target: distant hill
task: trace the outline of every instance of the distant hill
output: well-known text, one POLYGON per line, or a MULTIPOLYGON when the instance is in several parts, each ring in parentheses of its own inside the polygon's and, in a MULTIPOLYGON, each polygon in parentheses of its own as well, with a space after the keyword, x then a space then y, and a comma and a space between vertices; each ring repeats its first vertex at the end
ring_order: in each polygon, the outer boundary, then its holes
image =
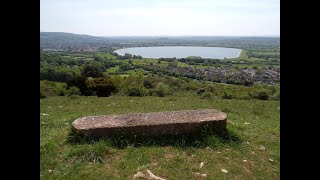
POLYGON ((172 46, 176 45, 205 46, 213 46, 232 47, 245 49, 258 47, 263 48, 276 48, 280 47, 280 37, 247 37, 225 36, 165 36, 167 37, 159 36, 118 36, 110 37, 94 36, 77 34, 61 32, 40 32, 40 48, 44 50, 63 51, 93 51, 103 47, 112 51, 112 47, 119 47, 117 48, 125 47, 148 46, 172 46))
POLYGON ((80 49, 87 48, 92 48, 106 44, 110 44, 106 38, 102 37, 98 37, 87 35, 82 35, 70 33, 58 32, 40 32, 40 47, 44 49, 51 49, 64 50, 82 48, 80 49))
POLYGON ((103 37, 99 37, 87 35, 83 35, 70 33, 60 32, 40 32, 40 40, 44 42, 47 41, 53 41, 51 40, 66 42, 72 42, 93 41, 91 42, 100 41, 104 41, 107 39, 103 37))

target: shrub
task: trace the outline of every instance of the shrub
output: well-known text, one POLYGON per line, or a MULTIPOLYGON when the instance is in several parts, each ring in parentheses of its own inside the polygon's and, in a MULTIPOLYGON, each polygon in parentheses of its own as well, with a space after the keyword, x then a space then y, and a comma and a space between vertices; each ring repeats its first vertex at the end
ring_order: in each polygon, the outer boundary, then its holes
POLYGON ((199 90, 198 88, 197 94, 200 95, 205 92, 205 89, 201 88, 199 90))
POLYGON ((96 91, 97 96, 100 97, 107 97, 111 95, 111 93, 115 91, 116 89, 116 87, 113 81, 109 78, 95 78, 93 79, 87 80, 87 87, 92 90, 96 91))
POLYGON ((263 90, 259 90, 257 91, 252 94, 250 94, 252 98, 263 100, 268 100, 269 96, 267 92, 268 91, 263 90))
POLYGON ((129 96, 145 96, 149 94, 149 91, 145 88, 142 86, 130 86, 132 87, 127 87, 125 90, 125 94, 129 96))
POLYGON ((40 90, 40 96, 41 100, 42 98, 46 98, 46 97, 40 90))
POLYGON ((183 89, 188 90, 197 90, 198 89, 197 85, 193 84, 195 83, 190 82, 185 84, 185 88, 183 89))
POLYGON ((204 92, 201 97, 201 98, 205 99, 209 99, 213 97, 213 94, 210 92, 204 92))
POLYGON ((169 85, 163 83, 163 82, 159 82, 161 83, 158 83, 155 89, 155 91, 154 91, 157 96, 162 97, 163 97, 169 93, 169 85))
POLYGON ((40 90, 41 94, 47 97, 48 96, 63 96, 67 93, 66 88, 66 84, 64 83, 57 82, 53 82, 45 80, 41 81, 40 82, 40 90))
POLYGON ((99 65, 93 64, 89 64, 85 65, 85 66, 82 72, 81 71, 81 75, 87 77, 91 77, 96 78, 103 77, 103 75, 101 67, 97 66, 99 65))
POLYGON ((143 74, 141 71, 137 71, 139 72, 131 73, 129 77, 126 78, 122 84, 122 93, 129 96, 145 96, 149 94, 149 90, 144 87, 144 79, 143 74))
POLYGON ((112 75, 114 76, 110 76, 110 79, 113 83, 115 85, 116 89, 114 92, 116 92, 120 91, 124 82, 124 78, 126 78, 118 75, 112 75))
POLYGON ((71 87, 70 87, 68 91, 68 95, 69 97, 73 95, 80 95, 80 92, 79 88, 78 88, 74 86, 73 86, 71 87))
POLYGON ((84 76, 77 76, 67 81, 67 88, 69 88, 73 86, 78 87, 82 95, 87 95, 85 96, 92 95, 93 91, 88 88, 86 82, 87 78, 84 76))
POLYGON ((212 92, 212 93, 216 92, 217 89, 214 85, 210 84, 206 86, 207 91, 212 92))
POLYGON ((58 95, 59 96, 63 96, 67 94, 66 85, 67 84, 64 84, 62 85, 58 87, 57 86, 56 92, 58 95))
POLYGON ((222 96, 223 99, 233 99, 234 97, 234 95, 232 93, 228 92, 224 92, 222 96))
POLYGON ((280 92, 277 93, 270 97, 271 100, 279 101, 280 99, 280 92))
POLYGON ((148 88, 151 89, 149 88, 154 88, 154 81, 153 80, 149 78, 145 78, 143 83, 144 87, 148 88))

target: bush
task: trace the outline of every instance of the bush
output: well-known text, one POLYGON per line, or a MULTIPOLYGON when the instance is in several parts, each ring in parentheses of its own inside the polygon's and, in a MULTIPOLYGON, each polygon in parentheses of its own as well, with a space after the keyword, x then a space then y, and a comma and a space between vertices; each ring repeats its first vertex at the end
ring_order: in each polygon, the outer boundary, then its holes
POLYGON ((73 86, 71 87, 70 87, 68 91, 68 95, 69 97, 73 95, 80 95, 80 92, 79 88, 78 88, 74 86, 73 86))
POLYGON ((213 97, 213 94, 210 92, 204 92, 201 97, 201 98, 205 99, 209 99, 213 97))
POLYGON ((101 67, 97 66, 99 65, 93 64, 87 64, 86 66, 85 64, 83 71, 81 73, 82 76, 89 77, 98 78, 103 77, 103 75, 101 67))
POLYGON ((161 83, 158 83, 155 89, 155 91, 154 91, 156 95, 160 97, 164 97, 165 95, 169 94, 169 85, 162 83, 164 82, 159 82, 161 83))
POLYGON ((143 82, 144 87, 148 88, 151 89, 149 88, 154 88, 154 80, 153 80, 150 78, 145 78, 143 82))
POLYGON ((138 71, 138 72, 131 73, 129 77, 126 78, 123 82, 121 86, 122 88, 122 93, 129 96, 144 96, 149 95, 149 91, 144 86, 144 79, 142 71, 138 71))
POLYGON ((228 92, 224 92, 222 96, 223 99, 233 99, 234 97, 234 95, 232 93, 228 92))
POLYGON ((67 84, 64 84, 58 87, 57 88, 56 93, 57 91, 58 96, 63 96, 67 94, 66 85, 67 84))
POLYGON ((113 92, 117 92, 121 90, 122 88, 122 86, 124 82, 125 77, 124 77, 117 75, 112 75, 114 76, 110 76, 110 80, 112 81, 116 88, 117 89, 113 92))
POLYGON ((262 90, 257 90, 259 91, 254 92, 256 93, 250 94, 252 98, 263 100, 268 100, 269 96, 267 92, 268 91, 262 90))
POLYGON ((145 88, 142 86, 134 86, 130 87, 127 87, 125 91, 125 94, 129 96, 141 96, 139 97, 145 96, 149 94, 149 91, 145 88))
POLYGON ((198 88, 199 87, 195 84, 191 82, 187 83, 186 82, 184 89, 187 90, 197 90, 198 88))
POLYGON ((206 90, 212 93, 216 92, 217 90, 216 86, 215 86, 211 84, 210 84, 206 86, 206 90))
POLYGON ((65 83, 57 82, 53 82, 45 80, 41 81, 40 82, 40 91, 42 95, 47 97, 50 96, 63 96, 67 93, 66 89, 66 85, 65 83))
POLYGON ((47 97, 40 91, 40 99, 45 98, 47 97))
POLYGON ((281 92, 277 93, 270 97, 271 100, 279 101, 280 99, 280 93, 281 92))
POLYGON ((78 87, 82 95, 87 95, 85 96, 92 95, 93 91, 88 88, 86 83, 87 77, 83 76, 77 76, 67 81, 67 88, 69 88, 73 86, 78 87))
POLYGON ((96 79, 91 79, 86 81, 87 83, 87 87, 92 90, 96 91, 97 96, 100 97, 107 97, 111 95, 111 93, 115 91, 116 89, 116 87, 113 81, 109 78, 94 78, 96 79))
POLYGON ((198 88, 197 94, 200 95, 204 93, 205 91, 205 89, 204 88, 200 88, 199 90, 198 88))

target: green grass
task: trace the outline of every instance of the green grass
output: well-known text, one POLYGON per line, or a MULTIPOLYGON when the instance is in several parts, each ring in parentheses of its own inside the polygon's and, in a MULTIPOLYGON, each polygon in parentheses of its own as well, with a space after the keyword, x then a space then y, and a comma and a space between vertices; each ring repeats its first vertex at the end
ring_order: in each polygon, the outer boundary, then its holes
POLYGON ((248 50, 242 50, 239 57, 234 59, 229 59, 232 60, 244 60, 253 62, 266 61, 265 59, 252 57, 250 59, 248 56, 248 50))
POLYGON ((259 55, 280 55, 280 52, 278 51, 275 52, 271 51, 253 51, 252 53, 259 55))
MULTIPOLYGON (((142 59, 131 59, 133 64, 136 65, 150 65, 150 63, 153 63, 155 65, 164 66, 168 66, 169 62, 165 61, 161 61, 160 65, 159 63, 158 65, 158 60, 156 59, 150 59, 144 58, 142 59)), ((178 62, 178 66, 181 67, 186 67, 191 66, 187 64, 182 62, 178 62)), ((129 63, 129 60, 115 60, 113 61, 118 62, 129 63)))
POLYGON ((100 56, 107 59, 116 59, 116 56, 112 55, 109 53, 101 52, 96 53, 97 56, 100 56))
POLYGON ((249 59, 247 53, 249 52, 246 50, 242 50, 239 57, 238 58, 238 59, 242 59, 245 60, 249 59))
POLYGON ((138 171, 144 172, 148 169, 158 176, 169 179, 197 179, 194 173, 198 172, 207 174, 206 179, 279 179, 280 175, 280 101, 244 100, 206 99, 200 99, 196 94, 177 94, 172 96, 160 97, 137 97, 115 96, 105 98, 89 97, 81 97, 74 99, 63 97, 50 97, 40 100, 40 179, 130 179, 138 171), (149 112, 194 109, 203 109, 206 108, 215 108, 226 112, 228 116, 228 131, 241 139, 236 143, 220 140, 216 136, 210 135, 205 139, 199 139, 204 146, 198 146, 194 144, 186 144, 185 140, 178 137, 174 138, 167 144, 155 141, 142 140, 141 145, 137 142, 122 139, 123 147, 114 146, 113 140, 102 140, 94 142, 81 142, 73 143, 68 141, 70 133, 70 125, 75 119, 85 116, 107 114, 118 114, 140 112, 149 112), (221 172, 221 168, 229 170, 227 174, 221 172), (199 169, 200 162, 204 162, 204 167, 199 169), (264 146, 267 150, 261 150, 260 145, 264 146))
POLYGON ((119 68, 119 66, 114 66, 116 67, 111 67, 107 69, 107 72, 114 72, 118 70, 119 68))

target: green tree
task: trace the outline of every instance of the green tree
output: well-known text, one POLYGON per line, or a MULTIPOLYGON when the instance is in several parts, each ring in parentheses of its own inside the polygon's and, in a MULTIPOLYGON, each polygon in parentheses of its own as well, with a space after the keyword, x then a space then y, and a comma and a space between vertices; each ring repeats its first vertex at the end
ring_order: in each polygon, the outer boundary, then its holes
POLYGON ((94 92, 88 88, 86 84, 86 82, 87 78, 84 76, 77 76, 71 79, 66 82, 67 84, 67 89, 71 88, 73 86, 78 87, 82 95, 86 95, 87 96, 92 94, 94 92))
POLYGON ((120 65, 119 66, 119 71, 121 72, 126 71, 131 69, 131 66, 128 64, 124 63, 120 65))
POLYGON ((87 66, 86 64, 81 74, 82 76, 96 78, 103 77, 103 75, 102 70, 95 65, 91 64, 88 64, 87 66))
POLYGON ((168 64, 168 66, 173 67, 178 67, 178 61, 176 60, 174 60, 168 64))
POLYGON ((113 81, 109 78, 95 78, 86 81, 87 85, 88 88, 92 90, 96 91, 97 96, 100 97, 107 97, 111 95, 111 93, 115 91, 116 89, 116 87, 113 81))

